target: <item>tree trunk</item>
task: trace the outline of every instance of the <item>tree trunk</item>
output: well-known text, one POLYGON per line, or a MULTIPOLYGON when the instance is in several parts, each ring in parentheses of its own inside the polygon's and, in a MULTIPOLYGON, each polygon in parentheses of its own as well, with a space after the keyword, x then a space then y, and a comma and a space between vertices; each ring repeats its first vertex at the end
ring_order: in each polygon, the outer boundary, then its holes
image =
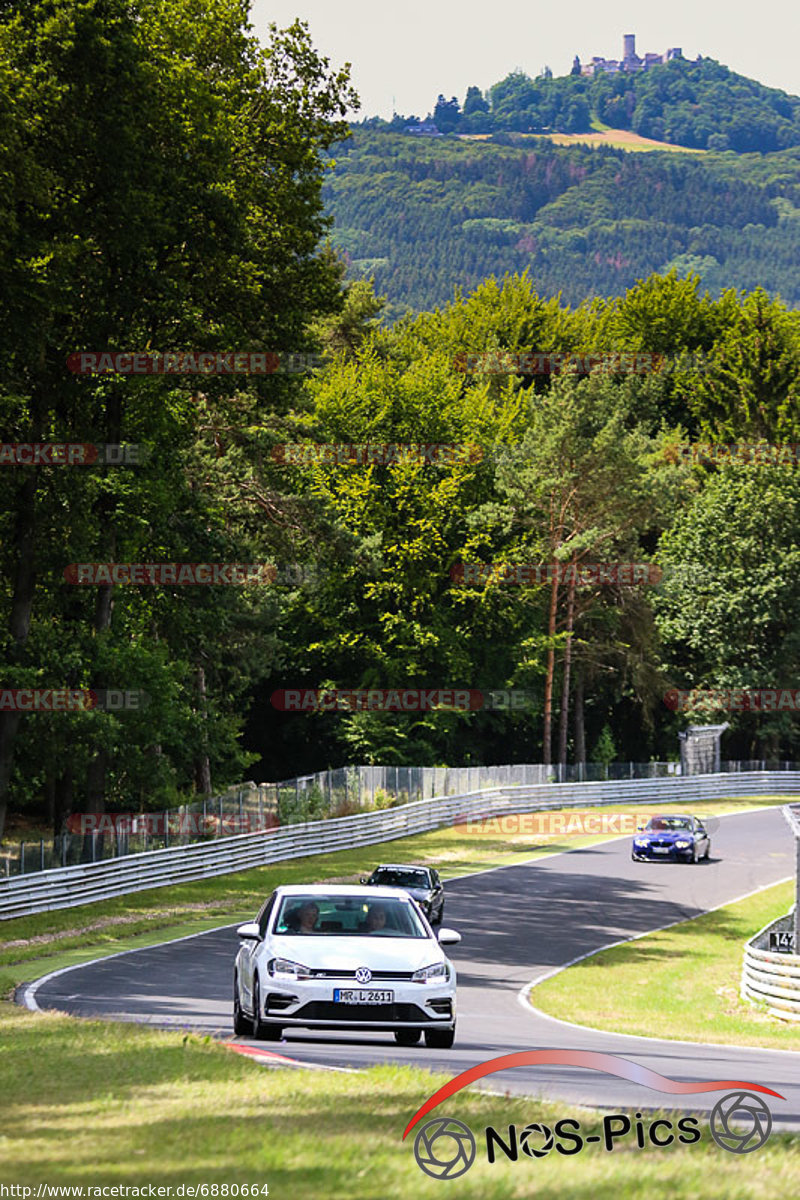
MULTIPOLYGON (((86 809, 87 813, 100 814, 104 812, 108 753, 103 749, 98 751, 88 765, 87 774, 86 809)), ((110 628, 113 608, 113 584, 98 586, 96 597, 94 627, 96 634, 101 634, 110 628)), ((98 860, 102 858, 104 834, 96 835, 87 834, 84 839, 82 857, 83 861, 91 861, 93 857, 93 835, 95 839, 94 846, 94 854, 98 860)), ((92 682, 93 689, 100 690, 108 686, 109 681, 100 674, 95 672, 92 682)), ((115 555, 115 536, 112 528, 110 539, 111 561, 115 555)))
POLYGON ((551 589, 548 628, 550 645, 548 650, 544 702, 543 731, 543 762, 547 767, 551 762, 552 716, 552 706, 555 663, 555 653, 556 621, 558 594, 558 570, 554 568, 551 589))
POLYGON ((196 779, 199 792, 205 797, 210 797, 212 793, 212 785, 210 771, 210 762, 208 754, 208 743, 206 727, 207 713, 206 683, 204 668, 198 663, 196 670, 196 683, 200 706, 203 718, 203 739, 202 752, 197 763, 196 772, 196 779))
POLYGON ((66 817, 73 812, 74 784, 74 776, 71 768, 66 768, 55 781, 55 788, 53 822, 53 833, 55 837, 64 832, 64 824, 66 817))
POLYGON ((575 747, 574 756, 577 763, 584 764, 586 759, 585 723, 584 712, 584 682, 583 671, 578 663, 576 666, 574 720, 574 737, 575 747))
MULTIPOLYGON (((37 480, 35 469, 30 469, 17 496, 17 520, 14 538, 16 557, 16 568, 9 624, 9 631, 12 642, 9 665, 15 665, 21 662, 29 633, 35 588, 34 545, 35 541, 37 480)), ((17 711, 0 712, 0 839, 3 833, 7 806, 8 788, 13 768, 14 748, 22 714, 17 711)))
POLYGON ((567 760, 567 752, 572 653, 572 644, 574 624, 575 600, 577 581, 577 563, 573 562, 568 588, 566 630, 566 641, 564 657, 559 736, 559 764, 566 765, 567 760))

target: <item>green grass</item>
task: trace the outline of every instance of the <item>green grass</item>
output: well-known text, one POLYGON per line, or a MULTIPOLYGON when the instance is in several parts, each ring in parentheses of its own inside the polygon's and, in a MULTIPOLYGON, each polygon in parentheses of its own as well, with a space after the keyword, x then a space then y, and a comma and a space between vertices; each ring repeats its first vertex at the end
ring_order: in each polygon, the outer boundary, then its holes
POLYGON ((766 1006, 754 1006, 739 997, 739 986, 745 941, 772 920, 788 911, 794 899, 794 882, 776 885, 751 897, 676 926, 600 952, 554 976, 530 991, 531 1004, 554 1017, 608 1031, 716 1043, 800 1051, 800 1028, 767 1015, 766 1006))
MULTIPOLYGON (((52 970, 102 954, 147 945, 252 917, 276 885, 331 880, 356 881, 379 861, 410 861, 437 866, 445 880, 478 870, 534 860, 539 857, 608 840, 602 835, 533 837, 529 834, 483 831, 477 834, 449 827, 373 846, 302 858, 205 880, 135 893, 112 900, 0 922, 0 996, 7 995, 14 986, 52 970)), ((702 806, 703 814, 709 816, 782 803, 779 795, 715 801, 702 806)), ((624 804, 604 807, 602 813, 630 813, 640 806, 624 804)), ((561 810, 568 822, 571 810, 561 810)))
POLYGON ((800 1153, 797 1139, 775 1134, 763 1149, 742 1158, 715 1147, 701 1119, 702 1140, 694 1145, 637 1150, 634 1137, 610 1154, 594 1144, 572 1158, 553 1152, 546 1158, 487 1164, 481 1134, 487 1123, 506 1133, 509 1125, 576 1117, 584 1134, 601 1131, 599 1116, 565 1105, 465 1091, 445 1103, 438 1112, 464 1121, 477 1135, 479 1154, 469 1173, 451 1184, 426 1177, 413 1160, 413 1132, 404 1143, 401 1134, 416 1109, 446 1079, 418 1069, 384 1066, 353 1074, 266 1069, 206 1040, 139 1027, 78 1020, 54 1014, 32 1014, 0 1002, 0 1184, 110 1185, 267 1184, 273 1200, 440 1199, 446 1194, 495 1200, 530 1197, 612 1200, 768 1200, 797 1193, 800 1153))

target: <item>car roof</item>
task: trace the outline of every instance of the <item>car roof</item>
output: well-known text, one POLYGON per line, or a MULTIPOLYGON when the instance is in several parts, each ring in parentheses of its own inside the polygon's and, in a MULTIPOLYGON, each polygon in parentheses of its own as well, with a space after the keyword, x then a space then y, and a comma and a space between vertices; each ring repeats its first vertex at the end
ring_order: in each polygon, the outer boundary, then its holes
POLYGON ((389 869, 398 870, 417 870, 428 871, 432 868, 415 864, 386 863, 380 863, 373 871, 389 869))
POLYGON ((311 884, 307 885, 282 885, 276 888, 275 892, 282 896, 362 896, 364 900, 371 903, 383 894, 387 898, 397 899, 404 894, 397 889, 389 887, 358 885, 338 885, 311 884))
POLYGON ((679 818, 682 819, 694 819, 690 814, 684 813, 657 813, 651 815, 650 819, 662 818, 671 819, 679 818))

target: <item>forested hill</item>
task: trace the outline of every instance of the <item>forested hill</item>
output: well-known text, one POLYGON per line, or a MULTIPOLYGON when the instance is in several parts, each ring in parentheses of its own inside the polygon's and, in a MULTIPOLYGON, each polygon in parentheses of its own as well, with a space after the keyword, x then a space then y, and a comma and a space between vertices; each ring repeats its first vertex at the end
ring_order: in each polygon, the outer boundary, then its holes
MULTIPOLYGON (((440 96, 432 117, 442 133, 539 132, 585 133, 599 122, 617 129, 630 130, 645 137, 689 147, 718 150, 771 152, 800 144, 800 98, 738 74, 711 58, 692 61, 677 59, 641 72, 533 78, 518 70, 492 86, 484 96, 477 87, 469 88, 462 107, 457 98, 447 100, 440 96)), ((399 131, 411 119, 399 116, 386 127, 399 131)))
POLYGON ((487 276, 528 270, 541 296, 559 294, 572 305, 594 295, 618 295, 651 272, 696 272, 713 295, 728 287, 752 289, 759 286, 781 295, 790 306, 800 306, 800 148, 764 155, 649 153, 633 154, 607 147, 559 147, 544 139, 520 139, 508 146, 446 137, 429 139, 361 129, 335 150, 336 169, 329 174, 323 196, 334 221, 333 242, 348 258, 351 276, 374 276, 376 289, 397 308, 427 310, 451 300, 455 286, 472 290, 487 276))

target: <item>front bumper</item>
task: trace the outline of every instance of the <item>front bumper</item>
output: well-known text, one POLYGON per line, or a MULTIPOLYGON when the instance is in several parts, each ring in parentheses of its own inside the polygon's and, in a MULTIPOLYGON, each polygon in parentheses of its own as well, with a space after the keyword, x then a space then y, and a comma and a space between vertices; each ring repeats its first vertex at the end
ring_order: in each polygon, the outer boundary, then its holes
POLYGON ((382 980, 373 986, 393 991, 393 1002, 389 1004, 351 1004, 334 1001, 334 988, 353 988, 352 979, 315 981, 279 980, 269 978, 265 983, 262 998, 262 1020, 266 1023, 314 1028, 349 1029, 446 1028, 454 1024, 456 1016, 456 994, 454 982, 431 984, 416 984, 403 980, 382 980))
POLYGON ((679 850, 675 845, 664 847, 646 846, 642 847, 633 845, 633 857, 647 861, 673 861, 691 861, 695 847, 691 846, 679 850))

